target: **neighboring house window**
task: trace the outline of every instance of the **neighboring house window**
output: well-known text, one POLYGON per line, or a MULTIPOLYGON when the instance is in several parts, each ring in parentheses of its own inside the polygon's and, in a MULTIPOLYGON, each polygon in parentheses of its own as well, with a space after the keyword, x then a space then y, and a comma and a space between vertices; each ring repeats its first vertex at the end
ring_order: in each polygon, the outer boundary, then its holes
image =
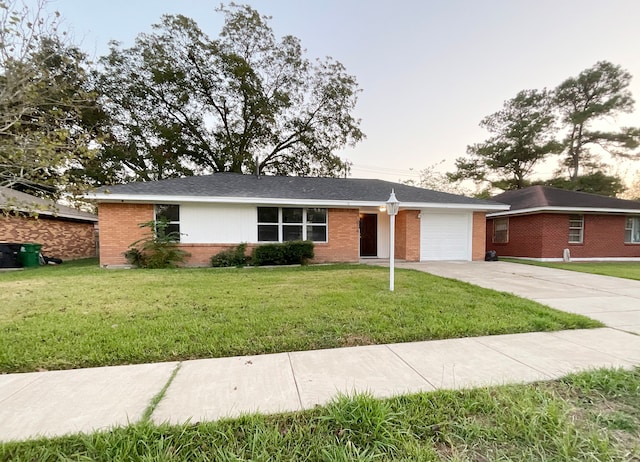
POLYGON ((164 220, 169 224, 165 230, 165 234, 176 233, 176 241, 180 241, 180 214, 179 205, 165 204, 155 204, 155 221, 164 220))
POLYGON ((317 242, 327 242, 327 209, 323 208, 289 208, 267 207, 258 207, 258 242, 280 242, 298 240, 311 240, 317 242))
POLYGON ((508 243, 509 239, 509 218, 497 218, 493 220, 493 243, 508 243))
POLYGON ((568 243, 583 243, 584 225, 584 215, 569 215, 569 236, 568 243))
POLYGON ((626 216, 625 235, 625 243, 640 243, 640 216, 626 216))

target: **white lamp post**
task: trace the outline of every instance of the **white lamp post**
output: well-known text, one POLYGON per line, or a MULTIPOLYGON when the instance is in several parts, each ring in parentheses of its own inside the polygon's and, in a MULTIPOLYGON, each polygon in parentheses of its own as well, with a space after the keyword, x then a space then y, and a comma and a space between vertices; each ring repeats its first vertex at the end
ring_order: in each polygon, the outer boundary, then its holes
POLYGON ((395 217, 398 212, 400 203, 396 197, 393 188, 388 200, 386 203, 386 208, 387 212, 390 217, 390 291, 394 291, 394 271, 395 249, 395 217))

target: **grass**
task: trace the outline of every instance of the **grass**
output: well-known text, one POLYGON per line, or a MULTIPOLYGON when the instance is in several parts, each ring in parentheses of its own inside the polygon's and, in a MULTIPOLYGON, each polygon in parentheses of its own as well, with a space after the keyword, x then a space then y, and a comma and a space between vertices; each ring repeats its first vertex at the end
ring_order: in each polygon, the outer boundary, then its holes
POLYGON ((628 371, 603 369, 572 375, 558 381, 457 391, 441 391, 377 400, 368 395, 342 396, 325 406, 308 411, 270 416, 248 415, 237 419, 175 426, 143 423, 99 433, 0 445, 0 460, 23 461, 236 461, 453 461, 627 461, 640 459, 640 369, 628 371))
POLYGON ((106 270, 96 267, 94 261, 0 274, 0 291, 3 295, 3 308, 0 312, 0 372, 33 371, 264 353, 522 332, 594 327, 602 325, 587 318, 550 309, 534 302, 460 282, 409 270, 397 270, 395 293, 388 292, 388 269, 356 265, 283 268, 136 270, 106 270))
POLYGON ((609 276, 636 280, 640 280, 640 262, 546 262, 542 262, 531 260, 505 258, 501 258, 502 261, 554 268, 609 276))

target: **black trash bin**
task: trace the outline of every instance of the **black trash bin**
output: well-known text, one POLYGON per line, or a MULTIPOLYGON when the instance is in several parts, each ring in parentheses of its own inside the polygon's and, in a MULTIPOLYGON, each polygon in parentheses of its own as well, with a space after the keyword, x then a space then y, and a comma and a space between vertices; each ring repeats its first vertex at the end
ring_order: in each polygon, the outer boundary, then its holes
POLYGON ((494 250, 490 250, 485 253, 485 261, 498 261, 498 256, 496 251, 494 250))
POLYGON ((4 242, 0 244, 0 268, 21 268, 22 264, 20 260, 20 255, 21 243, 10 243, 4 242))

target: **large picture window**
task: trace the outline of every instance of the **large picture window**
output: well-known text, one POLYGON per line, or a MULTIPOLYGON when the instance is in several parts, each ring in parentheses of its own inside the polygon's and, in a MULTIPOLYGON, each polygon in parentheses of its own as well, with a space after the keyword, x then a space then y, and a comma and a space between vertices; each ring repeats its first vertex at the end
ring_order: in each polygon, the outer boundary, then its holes
POLYGON ((568 243, 576 243, 580 244, 583 243, 584 227, 584 215, 569 215, 569 234, 568 243))
POLYGON ((165 234, 174 233, 176 241, 180 241, 180 212, 179 205, 171 204, 155 204, 155 221, 166 221, 168 225, 165 230, 165 234))
POLYGON ((640 216, 626 216, 625 233, 625 243, 640 243, 640 216))
POLYGON ((493 220, 493 243, 508 243, 509 239, 509 218, 497 218, 493 220))
POLYGON ((281 242, 299 240, 310 240, 316 242, 327 242, 327 209, 323 208, 298 208, 290 207, 286 208, 272 207, 258 207, 258 242, 281 242))

